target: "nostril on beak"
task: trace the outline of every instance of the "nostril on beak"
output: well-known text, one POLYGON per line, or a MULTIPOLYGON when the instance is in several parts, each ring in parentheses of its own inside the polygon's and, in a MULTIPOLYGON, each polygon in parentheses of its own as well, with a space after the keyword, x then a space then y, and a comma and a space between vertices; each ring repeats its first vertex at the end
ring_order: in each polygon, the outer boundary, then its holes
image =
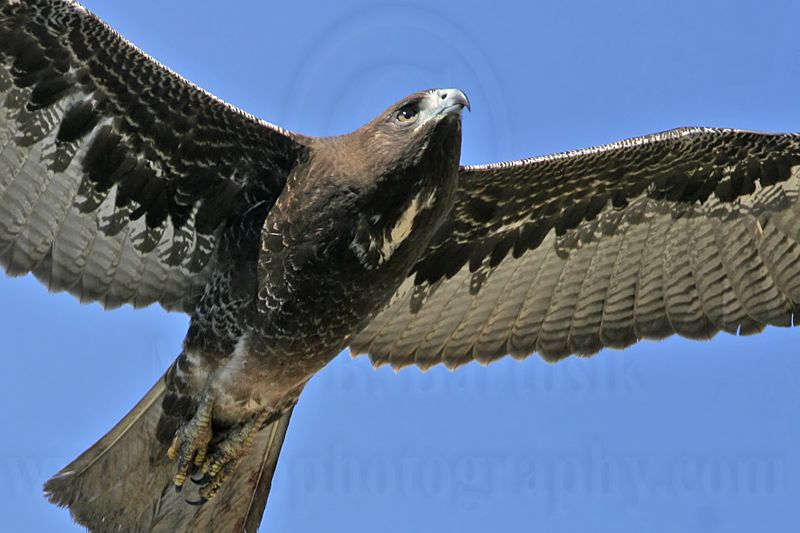
POLYGON ((469 101, 464 93, 460 90, 452 88, 447 89, 437 89, 428 94, 430 98, 439 97, 439 104, 434 104, 435 100, 430 100, 430 101, 434 107, 441 108, 440 110, 447 110, 447 114, 457 113, 460 112, 463 108, 470 109, 469 101))

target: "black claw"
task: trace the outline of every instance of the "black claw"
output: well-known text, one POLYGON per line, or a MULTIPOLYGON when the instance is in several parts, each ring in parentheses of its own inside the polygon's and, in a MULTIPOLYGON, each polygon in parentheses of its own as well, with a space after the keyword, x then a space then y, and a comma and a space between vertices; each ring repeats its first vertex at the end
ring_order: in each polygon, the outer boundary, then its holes
POLYGON ((204 504, 209 500, 203 497, 200 497, 200 499, 196 501, 186 500, 185 501, 187 504, 195 506, 199 506, 204 504))
POLYGON ((175 492, 177 493, 181 493, 182 489, 183 489, 183 485, 175 485, 175 492))
POLYGON ((193 477, 190 478, 192 482, 196 484, 196 485, 203 486, 209 483, 212 479, 210 475, 206 473, 201 478, 197 479, 193 477))

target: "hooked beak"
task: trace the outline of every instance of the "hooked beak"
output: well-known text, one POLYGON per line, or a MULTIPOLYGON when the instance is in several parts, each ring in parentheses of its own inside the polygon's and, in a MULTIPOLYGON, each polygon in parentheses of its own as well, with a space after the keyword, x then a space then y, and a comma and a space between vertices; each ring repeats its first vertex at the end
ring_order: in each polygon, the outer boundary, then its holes
POLYGON ((438 89, 430 91, 427 100, 429 104, 430 115, 443 115, 460 114, 464 108, 470 111, 470 103, 465 93, 458 89, 452 88, 450 89, 438 89))
POLYGON ((460 114, 464 108, 470 111, 470 106, 469 101, 465 93, 458 89, 453 88, 451 89, 438 89, 433 92, 434 97, 439 100, 439 109, 438 114, 460 114))

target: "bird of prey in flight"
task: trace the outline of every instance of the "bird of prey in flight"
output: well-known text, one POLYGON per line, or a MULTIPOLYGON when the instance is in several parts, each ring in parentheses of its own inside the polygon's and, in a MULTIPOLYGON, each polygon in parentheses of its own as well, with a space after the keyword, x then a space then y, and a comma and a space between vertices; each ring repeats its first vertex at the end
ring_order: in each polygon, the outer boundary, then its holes
POLYGON ((800 297, 800 136, 689 127, 583 150, 518 161, 478 166, 460 166, 461 113, 469 101, 458 89, 431 89, 407 96, 350 135, 311 138, 264 122, 210 95, 144 54, 73 0, 0 0, 0 262, 9 275, 32 273, 48 287, 106 307, 160 305, 192 316, 181 353, 166 373, 116 427, 45 484, 46 495, 92 531, 254 531, 260 521, 292 409, 307 381, 345 347, 368 355, 375 364, 457 367, 473 360, 486 364, 508 354, 521 359, 535 352, 550 361, 677 334, 702 340, 722 331, 744 335, 796 323, 800 297))

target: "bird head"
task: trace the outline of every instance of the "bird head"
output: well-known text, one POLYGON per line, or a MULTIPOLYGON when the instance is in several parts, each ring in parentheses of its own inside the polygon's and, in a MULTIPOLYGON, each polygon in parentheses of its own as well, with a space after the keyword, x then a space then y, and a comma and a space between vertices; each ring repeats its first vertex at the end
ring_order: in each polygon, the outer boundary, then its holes
POLYGON ((368 154, 371 160, 387 166, 391 162, 401 161, 416 164, 432 146, 449 146, 456 152, 460 152, 460 117, 464 108, 469 109, 470 103, 463 91, 456 89, 432 89, 415 93, 404 98, 386 109, 374 119, 354 133, 363 141, 362 147, 368 154))
POLYGON ((464 108, 470 109, 469 101, 464 93, 458 89, 435 89, 419 92, 406 97, 387 109, 377 119, 385 123, 387 127, 406 132, 417 132, 433 126, 443 119, 458 118, 464 108))

